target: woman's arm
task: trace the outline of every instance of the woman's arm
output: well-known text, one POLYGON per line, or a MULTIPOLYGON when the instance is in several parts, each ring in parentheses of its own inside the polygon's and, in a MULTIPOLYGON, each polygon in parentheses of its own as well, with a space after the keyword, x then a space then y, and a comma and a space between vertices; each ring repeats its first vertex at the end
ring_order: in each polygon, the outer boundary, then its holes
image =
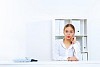
POLYGON ((78 61, 82 60, 81 51, 80 49, 80 45, 78 41, 77 40, 75 44, 73 44, 74 54, 74 56, 72 57, 68 57, 68 61, 78 61))
POLYGON ((82 60, 82 56, 81 51, 80 44, 77 40, 75 44, 73 44, 74 51, 74 55, 77 59, 78 60, 82 60))
POLYGON ((67 60, 67 57, 61 56, 59 54, 60 45, 61 45, 60 41, 56 41, 54 45, 53 46, 53 60, 67 60))
POLYGON ((67 58, 69 62, 70 61, 79 61, 74 55, 73 57, 69 57, 67 58))

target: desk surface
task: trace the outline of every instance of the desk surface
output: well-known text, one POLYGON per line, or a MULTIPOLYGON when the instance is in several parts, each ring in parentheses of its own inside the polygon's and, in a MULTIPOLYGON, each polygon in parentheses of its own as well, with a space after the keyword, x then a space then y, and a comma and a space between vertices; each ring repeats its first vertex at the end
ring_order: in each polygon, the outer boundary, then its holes
POLYGON ((0 65, 53 65, 58 64, 56 65, 60 65, 64 64, 62 65, 71 64, 100 64, 100 61, 72 61, 74 62, 68 61, 44 61, 30 62, 20 62, 6 61, 0 61, 0 65))

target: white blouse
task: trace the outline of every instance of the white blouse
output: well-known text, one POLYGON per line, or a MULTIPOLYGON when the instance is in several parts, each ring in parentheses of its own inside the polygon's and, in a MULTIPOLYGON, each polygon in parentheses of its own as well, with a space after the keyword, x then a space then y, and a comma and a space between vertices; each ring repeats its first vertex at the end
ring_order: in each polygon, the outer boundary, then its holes
POLYGON ((80 45, 78 41, 77 40, 75 44, 71 44, 69 48, 66 48, 64 42, 63 44, 63 39, 61 39, 56 41, 54 46, 53 47, 53 60, 67 60, 68 56, 69 57, 75 56, 78 60, 82 60, 81 52, 80 47, 80 45))

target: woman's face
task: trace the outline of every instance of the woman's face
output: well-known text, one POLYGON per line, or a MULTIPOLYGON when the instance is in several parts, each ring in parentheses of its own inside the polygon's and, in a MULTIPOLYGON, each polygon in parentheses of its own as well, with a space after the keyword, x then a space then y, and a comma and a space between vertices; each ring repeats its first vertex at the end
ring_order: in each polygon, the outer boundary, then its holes
POLYGON ((73 28, 69 27, 66 27, 64 31, 64 34, 66 39, 70 39, 74 36, 75 32, 74 32, 73 28))

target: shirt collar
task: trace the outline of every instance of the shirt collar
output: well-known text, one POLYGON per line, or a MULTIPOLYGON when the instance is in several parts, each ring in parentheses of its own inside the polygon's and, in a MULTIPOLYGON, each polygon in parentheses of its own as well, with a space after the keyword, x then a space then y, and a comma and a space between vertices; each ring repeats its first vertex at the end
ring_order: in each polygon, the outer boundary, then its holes
MULTIPOLYGON (((63 41, 62 42, 61 44, 63 48, 67 49, 63 41)), ((69 49, 73 48, 73 44, 71 44, 68 49, 69 49)))

